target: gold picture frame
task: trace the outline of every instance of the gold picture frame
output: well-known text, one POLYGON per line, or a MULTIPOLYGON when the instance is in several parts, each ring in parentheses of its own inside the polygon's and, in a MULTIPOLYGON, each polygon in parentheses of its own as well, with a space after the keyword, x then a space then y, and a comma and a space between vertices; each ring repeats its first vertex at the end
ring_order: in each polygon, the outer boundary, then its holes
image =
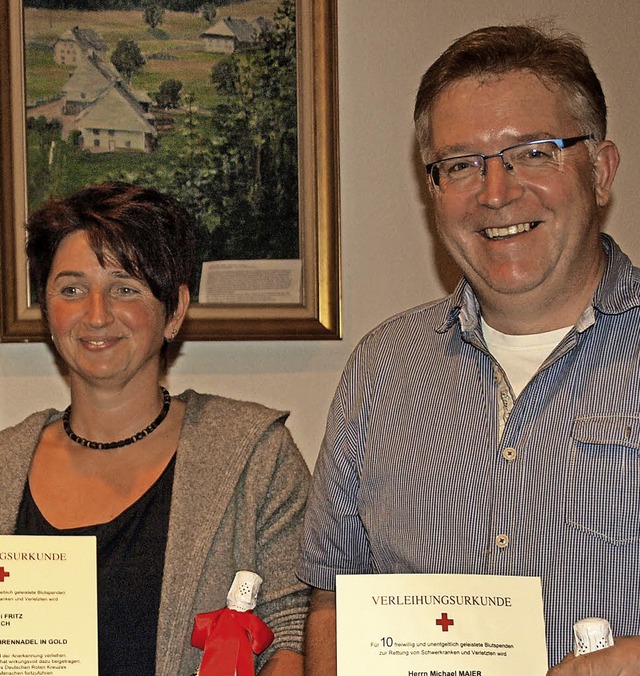
MULTIPOLYGON (((298 0, 296 6, 298 106, 298 183, 302 280, 300 303, 265 305, 192 303, 180 334, 182 340, 284 340, 337 339, 341 337, 340 239, 337 52, 337 0, 298 0)), ((24 224, 28 213, 26 179, 24 31, 22 2, 0 3, 0 342, 41 342, 50 339, 39 306, 31 302, 26 258, 24 224)))

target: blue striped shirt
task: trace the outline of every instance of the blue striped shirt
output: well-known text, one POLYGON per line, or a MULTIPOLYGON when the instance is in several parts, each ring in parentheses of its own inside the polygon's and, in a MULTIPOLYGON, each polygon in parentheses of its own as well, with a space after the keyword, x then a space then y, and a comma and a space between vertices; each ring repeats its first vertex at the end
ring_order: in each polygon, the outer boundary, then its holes
POLYGON ((300 578, 318 588, 334 590, 336 573, 451 573, 541 576, 542 580, 550 666, 572 649, 572 623, 583 617, 598 616, 610 619, 614 635, 640 635, 640 273, 607 235, 601 236, 608 258, 606 272, 591 302, 576 325, 550 355, 517 399, 513 399, 508 382, 487 350, 480 330, 479 307, 470 287, 463 281, 451 297, 398 314, 363 338, 347 364, 332 405, 308 503, 300 578))

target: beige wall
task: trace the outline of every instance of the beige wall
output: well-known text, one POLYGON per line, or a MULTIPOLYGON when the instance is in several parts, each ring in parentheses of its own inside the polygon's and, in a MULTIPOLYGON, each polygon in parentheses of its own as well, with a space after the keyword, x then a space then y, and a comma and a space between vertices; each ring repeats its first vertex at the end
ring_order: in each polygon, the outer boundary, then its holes
MULTIPOLYGON (((640 89, 640 62, 637 55, 637 36, 640 30, 640 4, 634 0, 513 0, 509 3, 485 0, 339 0, 339 39, 344 338, 341 342, 187 343, 169 378, 172 392, 188 387, 248 399, 291 410, 290 427, 310 466, 314 463, 323 432, 326 412, 344 362, 360 337, 388 315, 443 294, 444 287, 435 258, 439 255, 425 220, 421 191, 422 174, 415 164, 411 117, 415 87, 425 67, 457 36, 481 25, 524 20, 535 17, 554 17, 558 26, 578 32, 588 44, 593 63, 603 82, 610 109, 610 137, 619 143, 623 157, 608 227, 636 263, 640 261, 640 238, 636 235, 639 192, 636 167, 630 158, 640 155, 640 130, 637 112, 640 89)), ((51 405, 62 407, 68 402, 68 391, 45 345, 0 345, 0 428, 21 420, 29 411, 51 405)))

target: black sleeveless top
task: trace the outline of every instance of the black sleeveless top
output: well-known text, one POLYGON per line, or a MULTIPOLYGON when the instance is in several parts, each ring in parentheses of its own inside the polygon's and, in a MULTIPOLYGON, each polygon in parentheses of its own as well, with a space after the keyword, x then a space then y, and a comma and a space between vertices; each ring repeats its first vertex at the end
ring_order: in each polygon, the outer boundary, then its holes
POLYGON ((50 525, 42 515, 32 497, 28 481, 25 486, 16 524, 16 535, 97 535, 98 638, 99 676, 155 676, 156 643, 161 587, 168 529, 175 460, 175 454, 156 482, 135 502, 114 519, 107 523, 77 528, 57 529, 50 525))

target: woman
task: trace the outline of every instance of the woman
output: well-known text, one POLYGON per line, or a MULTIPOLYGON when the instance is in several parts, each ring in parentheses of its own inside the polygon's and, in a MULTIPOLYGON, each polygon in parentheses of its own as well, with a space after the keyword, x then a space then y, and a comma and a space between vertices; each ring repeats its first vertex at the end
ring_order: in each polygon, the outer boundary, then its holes
POLYGON ((71 403, 64 413, 50 410, 33 414, 17 426, 0 433, 0 532, 22 534, 97 534, 100 676, 158 675, 181 676, 195 672, 202 653, 189 645, 195 615, 223 607, 236 570, 253 570, 264 579, 256 612, 275 633, 275 641, 258 660, 262 676, 302 674, 301 639, 307 603, 307 590, 295 578, 299 530, 309 473, 284 424, 286 414, 253 404, 188 391, 173 397, 160 385, 164 346, 177 335, 189 304, 188 284, 193 260, 194 237, 189 218, 173 200, 153 190, 116 182, 86 189, 64 200, 51 202, 32 215, 28 224, 28 256, 31 273, 55 346, 69 373, 71 403))

